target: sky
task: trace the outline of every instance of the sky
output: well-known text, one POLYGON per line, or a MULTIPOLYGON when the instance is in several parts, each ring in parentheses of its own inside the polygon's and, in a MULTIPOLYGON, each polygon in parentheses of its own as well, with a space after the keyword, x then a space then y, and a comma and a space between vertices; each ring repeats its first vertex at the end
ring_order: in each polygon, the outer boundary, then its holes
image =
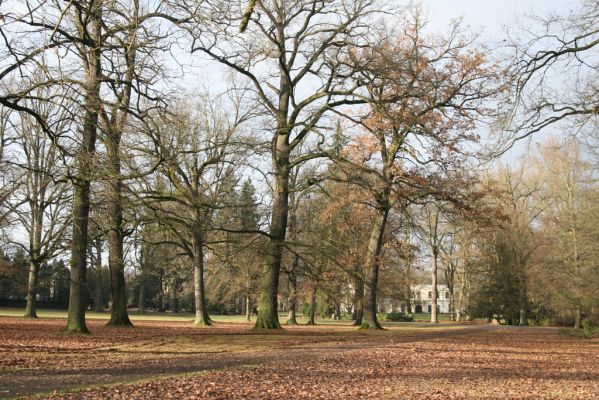
POLYGON ((501 40, 505 35, 504 27, 515 21, 517 17, 526 14, 544 15, 555 12, 565 13, 578 1, 564 0, 503 0, 499 1, 481 0, 420 0, 431 16, 431 24, 442 29, 446 22, 457 17, 463 17, 466 24, 471 26, 474 30, 480 32, 487 40, 501 40))
MULTIPOLYGON (((503 0, 499 1, 481 0, 420 0, 425 12, 429 17, 429 29, 433 32, 445 32, 449 22, 453 19, 463 17, 465 25, 475 32, 479 33, 482 39, 493 47, 494 44, 500 44, 506 36, 510 26, 518 26, 518 19, 527 15, 534 15, 543 16, 548 14, 568 12, 580 2, 576 0, 503 0)), ((194 72, 196 76, 193 86, 199 86, 215 92, 223 91, 225 87, 222 77, 223 70, 220 65, 215 65, 210 62, 200 61, 200 56, 191 57, 195 65, 194 72)), ((504 156, 506 162, 510 163, 518 158, 527 151, 529 143, 525 141, 518 144, 504 156)), ((409 0, 390 0, 402 5, 407 5, 409 0)), ((532 141, 539 141, 536 137, 532 141)))
MULTIPOLYGON (((574 0, 503 0, 499 1, 481 0, 420 0, 430 18, 430 30, 444 32, 448 22, 455 18, 463 17, 465 25, 469 26, 473 31, 479 33, 482 39, 490 43, 492 48, 494 44, 501 44, 511 30, 523 26, 523 18, 528 15, 543 16, 550 14, 567 14, 581 2, 574 0)), ((549 136, 558 134, 556 125, 537 134, 529 140, 520 141, 509 151, 501 157, 500 162, 506 164, 510 164, 515 162, 524 155, 537 143, 543 142, 549 136)), ((480 132, 484 137, 486 133, 480 132)))

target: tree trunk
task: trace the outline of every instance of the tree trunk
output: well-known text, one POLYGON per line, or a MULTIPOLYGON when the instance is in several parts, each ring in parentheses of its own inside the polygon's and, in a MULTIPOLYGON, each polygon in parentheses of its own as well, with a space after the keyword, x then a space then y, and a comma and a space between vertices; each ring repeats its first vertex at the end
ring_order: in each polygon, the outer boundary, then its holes
POLYGON ((123 251, 123 241, 122 232, 120 226, 122 222, 122 212, 119 205, 113 204, 112 207, 117 207, 119 211, 116 212, 117 216, 112 216, 111 219, 114 223, 119 225, 119 228, 113 228, 108 232, 109 262, 110 277, 111 285, 112 301, 111 316, 108 325, 119 326, 133 326, 128 316, 127 309, 127 297, 124 272, 123 251))
POLYGON ((173 281, 171 285, 170 298, 170 303, 171 313, 175 314, 179 312, 178 302, 177 289, 177 284, 176 279, 173 279, 173 281))
POLYGON ((251 299, 249 293, 246 293, 245 300, 245 313, 246 321, 251 322, 251 299))
MULTIPOLYGON (((288 319, 286 323, 288 325, 298 325, 296 313, 297 307, 297 278, 294 272, 289 274, 289 310, 288 319)), ((296 254, 295 258, 298 259, 298 257, 296 254)), ((293 264, 296 264, 295 260, 293 264)))
POLYGON ((96 274, 95 278, 95 304, 94 311, 99 312, 104 312, 103 286, 102 272, 102 243, 101 239, 95 239, 95 248, 96 252, 95 259, 95 270, 96 274))
POLYGON ((354 321, 353 325, 358 326, 362 325, 364 306, 364 282, 360 277, 356 277, 355 279, 354 300, 353 298, 354 308, 354 321))
POLYGON ((67 325, 67 331, 77 333, 89 333, 85 321, 85 316, 87 296, 86 289, 86 259, 87 237, 89 210, 89 189, 90 185, 89 181, 81 180, 75 183, 73 197, 73 224, 71 250, 71 265, 70 280, 69 303, 67 325))
POLYGON ((309 318, 307 324, 308 325, 316 325, 315 318, 316 314, 317 300, 317 289, 315 286, 312 290, 311 294, 310 305, 309 318))
MULTIPOLYGON (((127 303, 126 284, 124 272, 123 235, 123 207, 120 145, 126 122, 128 118, 131 98, 132 85, 135 78, 137 46, 135 27, 131 27, 126 40, 125 55, 125 60, 127 68, 124 78, 124 88, 118 96, 119 103, 111 119, 106 118, 105 122, 108 127, 106 145, 108 160, 108 186, 109 192, 107 204, 109 223, 108 241, 109 247, 109 267, 111 278, 111 282, 113 306, 109 325, 128 326, 132 325, 127 313, 127 303)), ((136 14, 139 10, 135 3, 136 14)))
POLYGON ((438 260, 438 250, 436 244, 434 244, 432 249, 433 261, 431 273, 431 318, 430 322, 434 324, 438 324, 437 307, 437 282, 438 260))
POLYGON ((338 321, 341 320, 341 308, 340 304, 335 304, 334 313, 333 319, 338 321))
POLYGON ((88 11, 90 18, 91 31, 88 40, 93 42, 87 51, 86 74, 83 127, 82 132, 82 142, 77 153, 77 170, 76 175, 73 179, 73 204, 72 208, 73 222, 71 245, 71 267, 68 316, 66 328, 68 332, 79 333, 89 333, 85 321, 85 314, 87 302, 86 281, 89 212, 90 206, 90 185, 97 134, 98 116, 100 105, 100 89, 102 36, 101 32, 102 20, 102 2, 94 2, 88 11))
POLYGON ((521 306, 519 312, 519 325, 522 326, 527 326, 528 324, 526 308, 521 306))
POLYGON ((269 240, 265 247, 265 254, 262 268, 261 291, 259 302, 259 308, 255 328, 260 329, 281 329, 278 317, 278 290, 280 270, 283 249, 285 242, 289 203, 288 205, 289 187, 289 158, 287 139, 287 135, 277 135, 274 167, 275 171, 275 179, 269 240))
POLYGON ((520 285, 519 318, 519 325, 524 326, 528 325, 527 312, 527 305, 528 305, 526 277, 525 273, 524 266, 522 266, 520 273, 521 274, 520 285))
POLYGON ((110 228, 107 234, 109 255, 108 260, 110 275, 112 299, 112 304, 111 315, 108 325, 120 326, 132 326, 127 311, 127 296, 124 269, 123 234, 122 187, 122 183, 120 179, 120 158, 119 153, 120 133, 109 133, 109 139, 107 145, 107 149, 110 167, 109 194, 107 204, 109 224, 110 228))
POLYGON ((35 259, 30 262, 27 297, 27 301, 25 313, 25 318, 37 318, 36 307, 36 300, 38 280, 40 265, 35 259))
POLYGON ((145 286, 144 282, 142 277, 142 279, 140 279, 140 283, 138 297, 138 312, 142 315, 145 311, 145 300, 146 302, 145 295, 145 286))
POLYGON ((205 326, 211 325, 210 319, 207 310, 207 306, 205 296, 204 271, 203 246, 203 240, 200 232, 195 232, 194 236, 193 249, 194 284, 195 316, 194 325, 205 326))
MULTIPOLYGON (((31 226, 32 231, 30 234, 30 263, 28 285, 26 310, 25 311, 25 318, 37 318, 36 309, 36 303, 38 280, 40 267, 41 249, 44 211, 40 204, 35 204, 32 208, 31 213, 32 217, 31 226)), ((39 200, 39 196, 36 193, 35 197, 39 200)), ((36 166, 40 163, 36 161, 36 166)), ((40 173, 36 171, 35 173, 40 173)))
POLYGON ((453 267, 449 267, 453 269, 449 271, 446 270, 445 276, 446 276, 447 283, 449 295, 449 302, 448 306, 449 316, 450 321, 455 321, 455 293, 454 276, 454 272, 453 267))
POLYGON ((367 275, 366 275, 364 299, 363 318, 361 328, 366 329, 383 329, 377 319, 377 305, 376 301, 380 258, 383 242, 383 238, 388 215, 388 208, 377 209, 377 215, 373 224, 371 231, 366 258, 367 275))
POLYGON ((461 317, 462 311, 464 304, 464 296, 467 289, 467 286, 466 282, 468 278, 468 277, 464 271, 464 275, 461 281, 458 302, 456 309, 456 321, 459 322, 461 321, 461 317))
POLYGON ((575 309, 575 313, 574 329, 581 329, 582 309, 582 307, 578 304, 575 309))
POLYGON ((164 282, 163 275, 164 277, 164 272, 161 268, 159 275, 159 284, 158 305, 158 310, 159 312, 163 312, 165 311, 164 292, 164 282))

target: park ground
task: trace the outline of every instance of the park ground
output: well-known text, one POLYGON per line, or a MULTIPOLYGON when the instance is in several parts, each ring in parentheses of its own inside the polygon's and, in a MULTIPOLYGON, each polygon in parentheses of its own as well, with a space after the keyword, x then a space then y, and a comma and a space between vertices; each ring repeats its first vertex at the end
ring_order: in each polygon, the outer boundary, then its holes
POLYGON ((98 399, 146 399, 150 398, 203 399, 330 399, 363 398, 388 399, 438 399, 487 398, 492 399, 599 398, 599 339, 584 340, 554 328, 492 326, 483 324, 463 324, 389 323, 383 332, 359 331, 348 322, 325 323, 312 327, 303 325, 290 327, 278 332, 258 332, 240 317, 215 317, 215 326, 206 328, 192 327, 190 316, 147 315, 133 316, 135 328, 110 328, 105 325, 106 314, 91 314, 88 323, 91 335, 72 335, 64 332, 65 317, 63 312, 41 312, 40 320, 28 320, 18 317, 21 311, 0 309, 0 398, 98 399))

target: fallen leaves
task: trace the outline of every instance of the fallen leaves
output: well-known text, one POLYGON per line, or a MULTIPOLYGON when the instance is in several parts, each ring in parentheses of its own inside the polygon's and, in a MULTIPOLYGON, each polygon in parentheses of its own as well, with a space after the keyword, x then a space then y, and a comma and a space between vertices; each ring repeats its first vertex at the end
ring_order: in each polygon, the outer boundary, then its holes
MULTIPOLYGON (((412 331, 393 329, 382 334, 362 334, 349 327, 299 327, 259 338, 245 326, 223 325, 205 329, 190 328, 184 324, 152 323, 126 331, 94 326, 94 335, 81 338, 62 335, 52 330, 54 325, 46 321, 36 321, 46 328, 32 333, 31 350, 9 357, 10 362, 30 365, 43 359, 50 363, 41 368, 37 377, 62 371, 52 363, 67 359, 85 370, 84 361, 94 360, 102 365, 111 364, 116 371, 122 371, 124 379, 147 379, 138 383, 88 389, 73 393, 48 395, 54 399, 143 399, 152 398, 175 399, 247 399, 284 398, 288 399, 395 398, 434 399, 483 398, 522 399, 557 398, 599 398, 599 348, 596 343, 565 338, 550 329, 473 326, 464 329, 412 331), (155 342, 157 352, 173 340, 175 344, 182 343, 185 351, 149 355, 149 360, 140 360, 155 342), (202 346, 209 346, 210 341, 223 344, 223 337, 232 343, 231 351, 222 353, 201 353, 202 346), (183 372, 204 371, 185 375, 152 377, 170 370, 176 374, 184 363, 191 367, 183 372), (111 352, 97 356, 98 349, 134 348, 140 345, 145 351, 111 352), (197 341, 198 353, 189 353, 190 341, 181 339, 186 337, 197 341), (149 367, 140 375, 126 375, 143 364, 149 367), (242 342, 262 346, 253 352, 242 346, 242 342), (53 354, 49 352, 54 344, 58 346, 53 354)), ((12 370, 5 358, 7 341, 13 346, 28 346, 17 325, 13 329, 1 330, 0 352, 3 369, 12 370)), ((31 325, 19 320, 20 329, 33 329, 31 325)), ((0 329, 12 321, 0 320, 0 329)), ((0 379, 0 387, 6 382, 4 374, 0 379)), ((64 388, 75 383, 65 380, 64 388)))

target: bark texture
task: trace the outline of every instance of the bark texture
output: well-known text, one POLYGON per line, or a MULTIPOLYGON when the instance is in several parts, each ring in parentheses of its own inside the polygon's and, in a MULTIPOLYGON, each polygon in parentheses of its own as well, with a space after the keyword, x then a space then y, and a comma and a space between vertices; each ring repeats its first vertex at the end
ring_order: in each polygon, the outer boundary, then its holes
MULTIPOLYGON (((85 68, 86 72, 84 110, 81 143, 77 153, 77 171, 73 181, 74 186, 72 211, 73 221, 71 248, 71 268, 68 315, 66 328, 68 332, 77 333, 89 333, 85 320, 85 314, 87 302, 87 283, 86 278, 89 216, 90 204, 90 186, 97 135, 98 116, 100 105, 101 60, 102 37, 101 33, 102 19, 102 1, 97 1, 89 3, 89 36, 87 40, 92 42, 86 53, 85 68)), ((87 27, 80 26, 83 31, 87 30, 87 27)))
POLYGON ((309 316, 308 320, 307 325, 316 325, 315 318, 316 318, 317 298, 317 289, 318 288, 314 287, 311 292, 310 305, 309 312, 309 316))
POLYGON ((104 304, 102 270, 102 239, 96 238, 94 242, 95 252, 95 270, 96 274, 95 285, 95 302, 94 311, 99 312, 104 312, 104 304))
POLYGON ((281 327, 278 316, 278 290, 282 253, 285 241, 289 206, 289 162, 288 135, 278 135, 275 143, 276 147, 274 164, 276 173, 275 179, 273 204, 271 220, 270 235, 265 250, 265 254, 262 269, 261 290, 258 313, 255 328, 260 329, 280 329, 281 327))
POLYGON ((388 208, 383 208, 378 210, 375 220, 372 226, 368 247, 368 252, 366 256, 366 264, 367 274, 365 283, 363 317, 361 327, 363 329, 383 329, 378 321, 377 316, 377 295, 378 279, 380 264, 380 259, 383 242, 383 238, 388 215, 388 208))
POLYGON ((354 293, 354 300, 353 298, 354 306, 354 316, 353 314, 354 321, 353 325, 357 326, 361 326, 363 321, 364 299, 364 280, 360 277, 356 277, 354 285, 355 286, 354 293))
POLYGON ((207 326, 211 325, 210 319, 207 310, 207 306, 205 293, 204 272, 203 240, 201 233, 197 232, 194 234, 193 249, 194 285, 195 315, 194 325, 203 326, 207 326))

